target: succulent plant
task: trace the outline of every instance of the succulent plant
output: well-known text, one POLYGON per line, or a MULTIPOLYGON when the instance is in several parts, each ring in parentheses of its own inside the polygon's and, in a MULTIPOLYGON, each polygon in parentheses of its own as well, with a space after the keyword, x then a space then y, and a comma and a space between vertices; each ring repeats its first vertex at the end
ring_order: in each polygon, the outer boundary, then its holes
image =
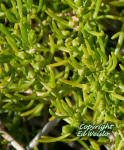
MULTIPOLYGON (((1 121, 4 126, 13 137, 27 149, 31 149, 38 150, 37 143, 64 142, 69 142, 80 143, 79 147, 89 150, 101 150, 103 145, 107 149, 121 150, 124 146, 124 135, 123 131, 124 127, 124 56, 123 50, 124 30, 124 0, 114 1, 108 0, 41 0, 37 1, 29 0, 0 0, 0 115, 1 121), (76 131, 82 122, 91 124, 114 123, 115 127, 110 136, 94 138, 95 137, 83 137, 81 138, 76 135, 76 131), (29 142, 38 131, 40 128, 41 130, 36 142, 33 146, 27 146, 29 142), (59 136, 48 136, 47 129, 52 134, 52 129, 57 124, 59 136), (43 120, 44 124, 40 126, 30 126, 29 123, 35 121, 43 120), (47 130, 43 126, 46 122, 47 130), (25 134, 20 134, 24 130, 25 134), (41 131, 43 127, 45 132, 41 131)), ((5 142, 1 142, 1 149, 5 149, 10 141, 5 142)), ((6 134, 0 126, 2 134, 6 134)))

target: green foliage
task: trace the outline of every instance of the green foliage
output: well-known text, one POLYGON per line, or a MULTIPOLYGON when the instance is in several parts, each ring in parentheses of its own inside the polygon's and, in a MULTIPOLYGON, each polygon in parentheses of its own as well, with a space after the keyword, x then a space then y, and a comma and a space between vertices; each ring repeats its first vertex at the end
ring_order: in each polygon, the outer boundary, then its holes
MULTIPOLYGON (((101 145, 105 145, 109 140, 106 136, 105 142, 100 138, 96 140, 92 138, 80 139, 76 136, 74 132, 82 122, 86 122, 94 124, 109 122, 114 122, 116 125, 116 133, 115 138, 117 138, 115 145, 115 150, 120 150, 124 144, 122 137, 120 137, 118 133, 123 132, 123 127, 118 126, 124 124, 124 60, 123 55, 124 25, 124 12, 123 10, 124 4, 123 0, 118 1, 94 0, 44 0, 35 1, 31 0, 0 0, 0 113, 1 119, 5 125, 11 132, 13 131, 12 127, 15 123, 15 117, 17 117, 17 127, 20 127, 20 120, 24 117, 28 117, 28 119, 45 116, 44 111, 49 106, 49 112, 52 118, 59 118, 65 121, 66 125, 62 127, 62 134, 58 137, 43 137, 38 141, 44 143, 49 142, 64 141, 76 141, 82 145, 85 149, 94 149, 99 150, 101 145), (89 145, 85 144, 85 140, 89 141, 89 145), (11 122, 10 120, 11 116, 14 116, 11 122), (6 118, 9 118, 8 123, 6 118), (8 116, 5 118, 1 116, 8 116), (8 126, 10 122, 11 127, 8 126)), ((27 145, 22 139, 24 137, 17 137, 19 141, 27 145)), ((31 135, 27 134, 27 138, 31 135)), ((36 150, 39 148, 35 147, 36 150)))

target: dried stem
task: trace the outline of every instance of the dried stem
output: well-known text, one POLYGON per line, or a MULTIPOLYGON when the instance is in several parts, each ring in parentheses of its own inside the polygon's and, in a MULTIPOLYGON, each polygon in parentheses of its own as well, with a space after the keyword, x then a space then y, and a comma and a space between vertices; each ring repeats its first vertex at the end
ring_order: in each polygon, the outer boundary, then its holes
POLYGON ((6 132, 3 126, 1 120, 0 122, 0 133, 2 137, 8 141, 10 145, 11 145, 17 150, 25 150, 25 148, 18 143, 10 134, 6 132))
POLYGON ((31 150, 40 143, 36 142, 36 140, 40 139, 41 136, 45 136, 46 135, 57 125, 60 120, 61 119, 55 119, 51 121, 44 125, 46 126, 42 127, 44 128, 40 130, 32 140, 29 144, 26 149, 29 150, 31 150))

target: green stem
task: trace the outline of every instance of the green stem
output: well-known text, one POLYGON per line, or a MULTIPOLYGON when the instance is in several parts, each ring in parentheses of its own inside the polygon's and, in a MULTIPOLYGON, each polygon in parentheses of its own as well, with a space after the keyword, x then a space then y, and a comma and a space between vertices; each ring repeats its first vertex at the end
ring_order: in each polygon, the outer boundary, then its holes
POLYGON ((96 5, 95 11, 93 17, 94 18, 96 18, 98 14, 102 0, 97 0, 96 5))
POLYGON ((114 53, 116 54, 114 55, 118 55, 123 43, 124 37, 124 22, 121 29, 121 31, 118 41, 116 48, 114 53))

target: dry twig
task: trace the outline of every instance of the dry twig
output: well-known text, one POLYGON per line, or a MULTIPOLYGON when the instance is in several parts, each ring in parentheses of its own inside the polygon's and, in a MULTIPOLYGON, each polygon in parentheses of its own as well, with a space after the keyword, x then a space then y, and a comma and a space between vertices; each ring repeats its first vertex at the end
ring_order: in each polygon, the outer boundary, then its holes
POLYGON ((11 145, 17 150, 25 150, 25 148, 16 141, 10 134, 5 131, 4 126, 3 127, 1 120, 0 123, 0 133, 2 137, 8 141, 10 145, 11 145))
POLYGON ((46 135, 57 125, 60 120, 61 119, 55 119, 51 121, 44 125, 46 126, 42 127, 44 128, 40 130, 32 140, 29 144, 26 149, 29 150, 31 150, 40 143, 36 142, 36 140, 40 139, 41 136, 45 136, 46 135))

